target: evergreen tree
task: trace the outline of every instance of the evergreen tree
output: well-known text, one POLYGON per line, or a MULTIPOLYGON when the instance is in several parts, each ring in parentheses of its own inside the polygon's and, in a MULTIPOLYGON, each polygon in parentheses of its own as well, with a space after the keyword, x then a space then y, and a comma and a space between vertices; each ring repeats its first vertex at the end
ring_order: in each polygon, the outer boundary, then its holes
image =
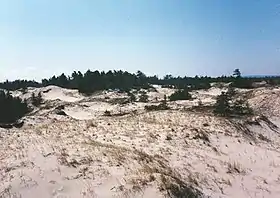
POLYGON ((12 123, 16 121, 22 117, 27 113, 29 112, 29 110, 26 102, 24 102, 19 98, 11 96, 11 95, 9 92, 5 93, 5 92, 1 90, 0 93, 0 110, 1 108, 0 115, 0 123, 12 123))
POLYGON ((218 96, 216 100, 216 104, 214 106, 214 113, 222 116, 226 116, 230 115, 230 106, 229 101, 230 99, 228 94, 224 92, 222 92, 221 95, 218 96))
POLYGON ((150 88, 150 84, 155 84, 162 85, 162 87, 173 88, 191 91, 192 90, 207 89, 211 87, 209 83, 218 82, 231 83, 231 87, 244 88, 252 88, 252 83, 265 80, 272 85, 280 85, 280 77, 266 77, 252 78, 242 77, 239 69, 235 69, 232 76, 211 77, 205 76, 185 77, 175 77, 169 74, 160 79, 156 76, 146 76, 143 72, 139 71, 134 74, 124 71, 113 71, 103 72, 87 70, 83 75, 80 71, 74 71, 70 77, 62 73, 59 77, 54 76, 49 79, 43 79, 41 83, 23 80, 7 81, 0 83, 0 88, 8 90, 14 90, 23 89, 27 87, 40 87, 50 85, 54 85, 66 88, 78 89, 82 93, 90 94, 100 90, 113 89, 117 89, 121 91, 128 91, 132 89, 145 89, 150 88))
POLYGON ((235 69, 233 72, 233 76, 237 78, 241 77, 241 73, 239 69, 235 69))
POLYGON ((58 86, 68 88, 69 83, 69 79, 67 77, 63 72, 57 79, 57 84, 58 86))
POLYGON ((219 115, 222 116, 230 116, 239 115, 237 116, 244 115, 251 115, 253 112, 248 103, 244 99, 236 98, 236 92, 233 87, 230 87, 226 93, 224 92, 222 92, 222 94, 218 96, 216 100, 216 104, 214 106, 214 113, 219 115))

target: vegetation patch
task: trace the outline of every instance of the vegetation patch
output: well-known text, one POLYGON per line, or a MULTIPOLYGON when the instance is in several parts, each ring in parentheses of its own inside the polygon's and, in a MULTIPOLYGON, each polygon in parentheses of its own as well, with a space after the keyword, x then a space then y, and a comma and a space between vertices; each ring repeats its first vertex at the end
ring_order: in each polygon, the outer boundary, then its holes
POLYGON ((32 93, 31 100, 32 105, 36 106, 37 107, 41 105, 43 101, 41 92, 39 92, 38 95, 35 95, 35 93, 32 93))
POLYGON ((145 110, 149 111, 153 111, 166 110, 170 109, 171 108, 167 105, 166 96, 165 94, 164 96, 164 100, 158 105, 147 105, 145 106, 145 110))
POLYGON ((9 92, 1 91, 0 92, 0 110, 1 108, 0 115, 0 123, 6 124, 15 122, 19 119, 21 118, 29 112, 30 112, 30 109, 29 109, 27 104, 26 101, 22 101, 21 99, 17 97, 13 97, 9 92))
POLYGON ((191 185, 186 184, 186 183, 179 179, 175 177, 171 177, 163 175, 161 175, 161 181, 160 190, 164 190, 168 192, 167 193, 168 197, 173 198, 199 198, 203 197, 203 195, 200 191, 196 189, 191 185))
POLYGON ((226 168, 228 168, 227 173, 232 174, 245 174, 245 170, 243 170, 240 164, 236 162, 232 163, 228 163, 228 167, 226 168))
POLYGON ((253 110, 250 107, 248 103, 248 102, 241 98, 237 98, 235 89, 232 87, 230 87, 227 92, 222 92, 221 95, 218 96, 216 100, 216 104, 214 106, 214 113, 218 115, 226 117, 233 116, 246 116, 251 115, 253 114, 253 110))
POLYGON ((189 93, 187 89, 183 89, 185 90, 178 90, 175 92, 169 97, 170 101, 183 100, 188 100, 192 99, 192 97, 190 93, 189 93))
POLYGON ((158 104, 160 105, 147 105, 145 106, 145 110, 150 111, 154 111, 167 110, 171 108, 166 105, 168 104, 162 103, 158 104))
POLYGON ((129 98, 124 98, 126 97, 122 98, 113 98, 109 100, 109 103, 114 104, 122 104, 120 105, 128 104, 130 102, 129 98))
POLYGON ((127 94, 129 98, 130 103, 131 102, 135 102, 136 101, 136 97, 133 93, 129 92, 127 94))

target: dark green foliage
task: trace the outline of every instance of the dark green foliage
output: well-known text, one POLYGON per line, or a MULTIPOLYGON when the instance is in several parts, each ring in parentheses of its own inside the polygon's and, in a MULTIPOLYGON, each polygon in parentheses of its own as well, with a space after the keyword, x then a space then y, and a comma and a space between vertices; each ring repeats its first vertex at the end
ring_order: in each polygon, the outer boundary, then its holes
POLYGON ((54 76, 48 79, 43 79, 41 83, 33 81, 19 80, 0 83, 0 88, 8 90, 16 90, 28 87, 39 87, 51 85, 59 86, 64 88, 77 89, 82 93, 89 95, 97 91, 106 90, 110 89, 127 92, 133 89, 149 89, 151 88, 150 84, 157 84, 163 87, 171 88, 192 90, 207 89, 211 87, 209 83, 217 82, 232 83, 232 87, 245 88, 251 88, 253 82, 267 81, 270 85, 280 85, 280 77, 266 77, 254 78, 242 77, 240 70, 236 69, 233 76, 210 77, 206 76, 185 77, 174 77, 171 75, 167 75, 161 79, 156 76, 146 76, 142 71, 137 71, 135 74, 124 71, 114 71, 103 72, 87 70, 83 75, 80 71, 75 71, 69 76, 62 74, 59 76, 54 76))
POLYGON ((250 108, 249 103, 242 99, 238 99, 234 101, 232 107, 232 113, 238 115, 249 115, 253 114, 253 110, 250 108))
POLYGON ((245 78, 241 77, 241 73, 239 69, 235 69, 233 72, 233 76, 236 78, 232 79, 232 81, 231 86, 237 88, 243 88, 248 89, 253 88, 252 84, 254 83, 253 79, 247 78, 245 78))
POLYGON ((187 100, 192 99, 192 97, 190 93, 189 93, 187 89, 183 89, 185 90, 178 90, 169 97, 170 101, 183 100, 187 100))
POLYGON ((0 115, 0 123, 11 123, 15 122, 29 112, 29 110, 26 102, 23 102, 20 98, 14 97, 13 98, 9 92, 5 93, 5 92, 1 90, 0 93, 0 110, 1 108, 0 115))
POLYGON ((211 86, 210 83, 206 82, 199 82, 201 83, 196 83, 192 85, 191 85, 189 89, 194 90, 208 89, 212 87, 211 86))
POLYGON ((217 97, 215 106, 214 113, 222 116, 229 116, 231 112, 230 107, 229 101, 230 99, 228 94, 224 92, 222 92, 221 95, 220 95, 217 97))
POLYGON ((241 73, 239 69, 235 69, 233 72, 233 76, 237 78, 241 77, 241 73))
POLYGON ((271 86, 280 85, 280 78, 276 79, 278 78, 271 78, 266 80, 269 86, 270 85, 271 86))
POLYGON ((158 105, 147 105, 145 106, 145 110, 150 111, 165 110, 167 110, 171 108, 169 107, 168 107, 166 103, 162 102, 158 105))
POLYGON ((37 107, 41 105, 39 104, 42 104, 42 100, 43 101, 41 92, 40 91, 36 97, 35 93, 32 93, 31 101, 33 105, 37 107))
POLYGON ((230 87, 226 93, 225 92, 221 92, 223 93, 217 97, 215 106, 214 107, 214 113, 219 115, 227 117, 228 116, 232 116, 239 115, 237 116, 251 115, 253 112, 251 108, 249 106, 248 102, 242 99, 236 99, 236 92, 233 87, 230 87))
POLYGON ((233 79, 232 83, 231 84, 232 87, 239 88, 249 89, 253 88, 252 83, 253 85, 253 79, 246 78, 242 78, 241 77, 233 79))
POLYGON ((8 81, 6 81, 2 83, 0 83, 0 88, 3 89, 12 91, 20 89, 24 89, 23 90, 27 88, 28 87, 39 87, 41 86, 40 83, 34 81, 20 80, 16 80, 11 82, 7 80, 8 81))

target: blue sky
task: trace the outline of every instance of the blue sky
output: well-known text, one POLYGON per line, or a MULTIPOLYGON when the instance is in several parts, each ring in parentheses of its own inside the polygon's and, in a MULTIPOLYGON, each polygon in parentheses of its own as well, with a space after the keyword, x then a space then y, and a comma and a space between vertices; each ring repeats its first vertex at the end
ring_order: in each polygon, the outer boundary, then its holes
POLYGON ((230 74, 234 68, 240 68, 244 74, 280 74, 280 1, 268 0, 0 0, 0 80, 22 78, 39 79, 63 72, 69 74, 74 70, 86 71, 87 69, 96 70, 122 69, 132 72, 140 70, 147 74, 157 74, 161 76, 168 73, 181 76, 230 74))

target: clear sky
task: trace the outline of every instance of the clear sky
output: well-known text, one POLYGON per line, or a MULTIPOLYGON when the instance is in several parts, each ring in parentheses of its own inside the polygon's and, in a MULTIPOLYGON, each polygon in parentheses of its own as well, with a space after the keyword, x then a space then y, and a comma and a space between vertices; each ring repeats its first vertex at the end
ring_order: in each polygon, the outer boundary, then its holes
POLYGON ((168 73, 175 75, 229 75, 234 68, 239 68, 245 74, 280 74, 280 1, 270 0, 0 0, 0 80, 20 78, 39 79, 63 72, 69 74, 74 70, 86 71, 87 69, 96 70, 122 69, 132 72, 140 70, 147 74, 157 74, 161 76, 168 73))

